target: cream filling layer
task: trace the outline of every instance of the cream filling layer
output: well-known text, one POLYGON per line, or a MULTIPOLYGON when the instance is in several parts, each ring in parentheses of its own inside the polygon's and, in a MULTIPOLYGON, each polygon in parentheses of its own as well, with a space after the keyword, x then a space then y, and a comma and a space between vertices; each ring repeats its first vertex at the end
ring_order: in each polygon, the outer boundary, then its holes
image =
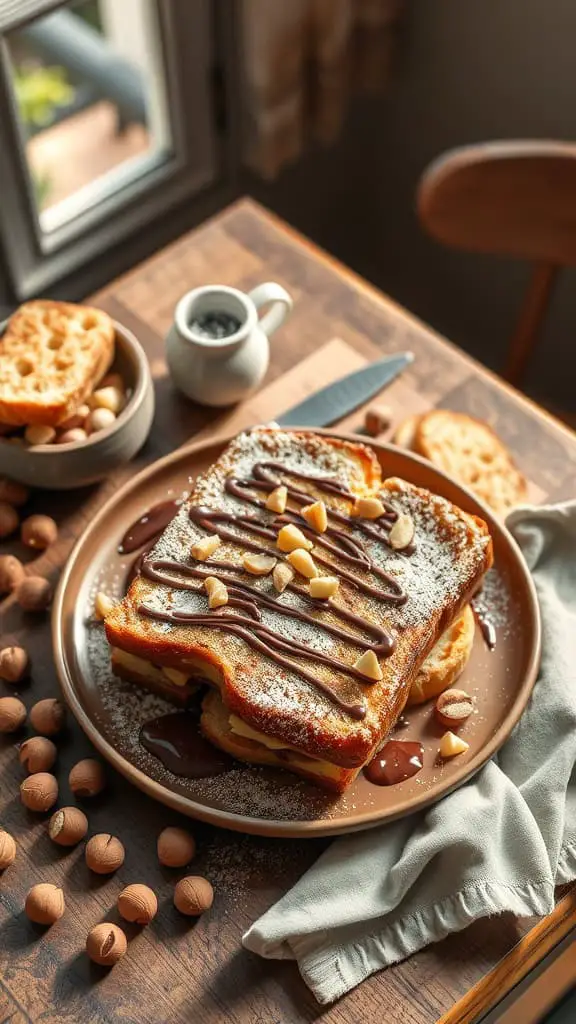
POLYGON ((234 714, 229 715, 229 726, 232 733, 251 740, 263 746, 272 751, 285 750, 289 752, 289 760, 285 761, 279 758, 277 760, 278 765, 282 767, 292 766, 299 767, 305 771, 319 775, 339 779, 344 769, 324 760, 313 758, 303 754, 286 743, 265 735, 252 727, 234 714))
POLYGON ((146 678, 156 681, 168 681, 174 685, 182 687, 188 683, 190 677, 185 673, 174 668, 157 666, 146 660, 118 648, 112 648, 111 655, 113 664, 117 664, 146 678))

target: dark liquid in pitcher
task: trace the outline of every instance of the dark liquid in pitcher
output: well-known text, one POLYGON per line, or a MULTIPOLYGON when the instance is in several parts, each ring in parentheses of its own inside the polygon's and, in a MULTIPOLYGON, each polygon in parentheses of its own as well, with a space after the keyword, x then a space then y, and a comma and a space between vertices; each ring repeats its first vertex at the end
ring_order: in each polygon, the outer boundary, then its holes
POLYGON ((201 337, 212 340, 222 340, 236 333, 241 328, 241 321, 235 316, 227 313, 219 312, 209 312, 199 316, 191 321, 189 326, 192 331, 201 337))

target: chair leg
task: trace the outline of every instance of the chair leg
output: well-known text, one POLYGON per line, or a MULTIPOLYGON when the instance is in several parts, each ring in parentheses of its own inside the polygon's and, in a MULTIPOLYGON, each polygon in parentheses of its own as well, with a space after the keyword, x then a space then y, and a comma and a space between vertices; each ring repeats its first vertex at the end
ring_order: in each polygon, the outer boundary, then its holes
POLYGON ((522 377, 537 340, 545 314, 548 308, 553 287, 560 268, 553 264, 537 264, 533 270, 528 288, 525 294, 515 330, 509 345, 503 376, 513 384, 518 384, 522 377))

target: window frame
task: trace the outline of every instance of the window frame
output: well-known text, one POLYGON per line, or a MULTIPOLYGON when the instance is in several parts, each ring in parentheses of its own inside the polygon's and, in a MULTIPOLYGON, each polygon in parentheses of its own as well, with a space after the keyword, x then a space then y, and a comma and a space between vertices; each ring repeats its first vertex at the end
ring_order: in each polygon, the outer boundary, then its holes
MULTIPOLYGON (((0 0, 0 235, 13 290, 19 300, 38 294, 96 257, 104 257, 107 251, 128 236, 158 220, 172 208, 215 182, 218 174, 217 141, 213 113, 211 78, 213 62, 210 0, 151 0, 156 8, 162 59, 165 73, 166 103, 170 118, 170 155, 164 151, 141 158, 143 166, 150 165, 141 175, 130 179, 119 189, 113 189, 97 203, 49 233, 42 233, 18 122, 18 114, 9 75, 11 66, 6 39, 8 32, 59 8, 73 6, 73 0, 24 0, 12 22, 5 17, 0 0), (187 110, 194 110, 194 118, 184 116, 187 110)), ((13 0, 4 0, 4 8, 13 4, 13 0)))

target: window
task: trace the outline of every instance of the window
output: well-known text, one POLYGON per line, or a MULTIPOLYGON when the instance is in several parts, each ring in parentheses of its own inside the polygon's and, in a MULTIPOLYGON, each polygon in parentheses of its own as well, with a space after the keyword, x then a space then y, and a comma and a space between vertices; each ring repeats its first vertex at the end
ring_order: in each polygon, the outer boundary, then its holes
POLYGON ((0 180, 2 184, 0 224, 6 259, 18 297, 35 293, 128 234, 143 227, 172 205, 210 183, 215 177, 215 148, 210 89, 211 51, 210 0, 79 0, 73 3, 51 3, 44 0, 0 0, 0 180))

